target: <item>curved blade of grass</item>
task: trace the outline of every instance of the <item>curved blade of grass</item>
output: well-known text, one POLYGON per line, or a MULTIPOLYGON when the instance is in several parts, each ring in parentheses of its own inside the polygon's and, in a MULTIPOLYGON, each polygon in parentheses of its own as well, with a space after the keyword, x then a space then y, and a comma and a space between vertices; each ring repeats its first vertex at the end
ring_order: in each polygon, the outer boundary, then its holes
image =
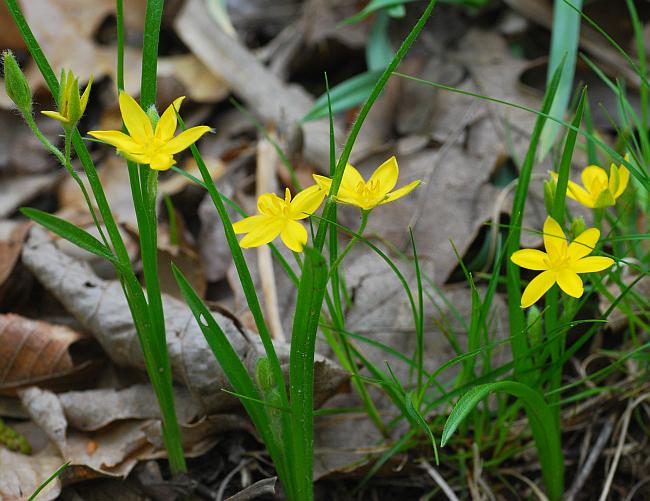
POLYGON ((406 3, 412 2, 417 0, 371 0, 360 12, 342 21, 339 25, 340 26, 357 23, 357 22, 361 21, 376 11, 387 8, 402 6, 406 3))
POLYGON ((496 392, 504 392, 518 398, 522 403, 526 412, 531 430, 538 452, 544 480, 550 500, 561 500, 564 487, 564 467, 559 430, 555 424, 553 413, 539 392, 522 383, 511 381, 501 381, 477 386, 463 395, 454 408, 444 427, 441 442, 441 446, 445 445, 463 420, 476 406, 480 402, 490 394, 496 392))
MULTIPOLYGON (((556 94, 549 112, 551 116, 562 119, 567 109, 573 89, 573 83, 577 58, 580 29, 582 0, 555 0, 553 23, 551 33, 551 46, 547 77, 547 86, 550 84, 557 69, 562 66, 562 74, 556 94)), ((543 159, 553 146, 560 127, 556 121, 545 122, 540 140, 539 151, 539 158, 543 159)))
POLYGON ((28 501, 34 501, 37 497, 43 490, 48 485, 55 479, 62 474, 64 470, 70 466, 70 462, 66 462, 60 467, 49 477, 29 496, 28 501))
POLYGON ((91 253, 117 264, 117 260, 109 248, 91 234, 79 227, 69 222, 51 214, 32 208, 26 207, 19 209, 21 213, 58 235, 85 250, 91 253))

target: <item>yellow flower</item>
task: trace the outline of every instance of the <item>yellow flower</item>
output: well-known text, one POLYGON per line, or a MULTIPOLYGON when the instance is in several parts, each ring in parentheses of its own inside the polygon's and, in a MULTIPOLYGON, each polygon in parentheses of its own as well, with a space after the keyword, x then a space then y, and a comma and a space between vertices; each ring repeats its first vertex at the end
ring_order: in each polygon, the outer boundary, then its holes
MULTIPOLYGON (((581 178, 584 187, 572 181, 568 182, 567 196, 590 208, 601 208, 614 205, 617 199, 625 190, 629 181, 629 170, 622 164, 617 167, 613 162, 610 167, 609 177, 604 169, 595 165, 589 165, 582 171, 581 178)), ((552 177, 557 181, 557 173, 552 172, 552 177)), ((624 160, 629 161, 629 155, 626 155, 624 160)))
POLYGON ((194 143, 207 132, 212 130, 207 126, 198 126, 187 129, 174 137, 177 126, 177 118, 176 114, 185 96, 177 98, 165 111, 156 124, 155 132, 149 117, 134 99, 124 92, 120 92, 119 103, 121 114, 129 135, 123 133, 119 131, 90 131, 89 135, 116 147, 119 152, 128 159, 143 165, 148 165, 155 170, 167 170, 175 164, 173 155, 187 148, 194 143))
POLYGON ((59 111, 42 111, 41 113, 51 118, 58 120, 66 127, 71 127, 75 125, 83 115, 88 102, 90 92, 92 84, 92 76, 82 95, 80 95, 78 79, 74 75, 70 69, 68 72, 62 71, 60 80, 59 93, 57 100, 59 111))
POLYGON ((558 223, 552 217, 547 217, 543 230, 543 236, 546 252, 535 249, 522 249, 512 254, 511 261, 521 267, 532 270, 543 270, 527 286, 521 298, 521 307, 526 308, 538 301, 556 282, 565 293, 576 298, 581 297, 584 291, 582 281, 578 274, 595 272, 604 270, 615 264, 611 258, 599 256, 588 256, 593 250, 600 236, 600 231, 595 228, 590 228, 581 233, 574 241, 568 244, 566 236, 558 223))
MULTIPOLYGON (((359 171, 347 163, 336 198, 337 202, 354 205, 364 210, 370 210, 379 205, 391 202, 408 194, 420 184, 421 180, 416 180, 405 186, 391 192, 396 185, 399 173, 398 165, 395 157, 392 157, 378 167, 366 183, 359 171)), ((330 178, 314 174, 314 179, 325 193, 329 192, 332 180, 330 178)))
POLYGON ((316 184, 298 193, 293 199, 287 187, 284 200, 273 193, 267 193, 260 196, 257 203, 257 207, 260 214, 248 217, 234 224, 233 228, 236 234, 248 233, 239 243, 242 248, 257 247, 269 243, 279 235, 286 246, 293 251, 300 253, 307 242, 308 236, 306 229, 298 220, 305 219, 317 210, 326 194, 316 184))

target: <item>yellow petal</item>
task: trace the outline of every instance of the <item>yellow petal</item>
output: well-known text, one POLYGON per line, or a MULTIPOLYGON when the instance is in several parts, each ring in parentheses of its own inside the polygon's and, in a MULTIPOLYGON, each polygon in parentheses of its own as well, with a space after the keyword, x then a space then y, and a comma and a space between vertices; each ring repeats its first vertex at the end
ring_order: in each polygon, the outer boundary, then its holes
POLYGON ((581 204, 593 209, 593 202, 592 197, 583 187, 572 181, 568 182, 567 196, 572 199, 577 201, 581 204))
POLYGON ((557 273, 557 283, 564 292, 570 296, 577 298, 581 297, 584 291, 582 280, 573 270, 563 269, 557 273))
POLYGON ((122 118, 130 136, 140 143, 146 142, 148 138, 153 137, 153 131, 151 123, 147 115, 136 101, 125 92, 121 92, 119 96, 119 104, 122 118))
POLYGON ((280 210, 284 201, 274 193, 265 193, 258 198, 257 205, 258 212, 262 214, 273 216, 277 215, 279 210, 280 210))
POLYGON ((393 189, 396 185, 399 173, 398 165, 395 157, 393 156, 378 167, 371 176, 368 182, 370 184, 375 183, 379 183, 379 191, 383 193, 387 193, 393 189))
POLYGON ((56 111, 41 111, 42 114, 49 117, 57 120, 65 124, 69 123, 69 119, 60 113, 56 111))
POLYGON ((165 153, 173 154, 177 153, 187 148, 198 140, 202 136, 213 129, 207 126, 197 126, 185 130, 165 144, 162 149, 165 153))
POLYGON ((287 223, 281 232, 281 238, 285 245, 291 250, 295 252, 301 252, 307 242, 308 235, 306 230, 303 225, 295 221, 288 221, 287 223))
POLYGON ((614 264, 614 260, 608 257, 600 256, 588 256, 590 257, 585 257, 571 264, 571 270, 577 273, 591 273, 605 270, 614 264))
POLYGON ((319 187, 327 193, 329 190, 332 182, 331 178, 325 176, 314 174, 313 173, 313 178, 319 187))
POLYGON ((119 131, 112 131, 90 131, 88 134, 102 141, 112 145, 122 152, 134 154, 140 154, 142 151, 142 147, 131 137, 119 131))
POLYGON ((246 218, 233 224, 233 229, 236 234, 248 233, 262 227, 266 226, 270 220, 270 216, 264 215, 254 215, 246 218))
POLYGON ((527 308, 535 303, 552 287, 555 282, 556 273, 552 271, 543 271, 532 280, 525 289, 521 299, 521 308, 527 308))
POLYGON ((369 203, 357 194, 348 190, 340 189, 338 194, 336 197, 336 202, 344 204, 353 205, 365 210, 368 210, 376 207, 377 203, 369 203))
POLYGON ((543 229, 543 238, 546 251, 550 257, 562 253, 568 244, 567 243, 566 237, 561 227, 554 219, 549 216, 546 218, 543 229))
POLYGON ((581 175, 581 179, 586 190, 593 192, 592 186, 596 184, 604 187, 608 185, 608 177, 606 171, 602 168, 598 166, 594 165, 589 165, 582 171, 581 175))
POLYGON ((614 198, 618 198, 624 192, 627 187, 629 181, 630 175, 629 171, 624 165, 620 165, 618 169, 619 182, 617 190, 613 192, 614 198))
POLYGON ((420 180, 416 180, 401 188, 392 192, 387 194, 386 198, 381 201, 380 205, 394 201, 406 195, 412 191, 420 185, 422 181, 420 180))
POLYGON ((243 248, 257 247, 268 243, 275 239, 281 232, 286 222, 287 221, 279 218, 270 218, 266 224, 255 229, 247 234, 240 242, 240 246, 243 248))
POLYGON ((365 181, 357 169, 348 163, 345 168, 344 173, 340 187, 346 190, 355 192, 360 182, 365 184, 365 181))
POLYGON ((322 202, 326 194, 318 185, 314 185, 303 190, 296 195, 290 205, 292 219, 303 219, 314 213, 318 208, 322 202))
POLYGON ((549 268, 547 264, 548 256, 546 253, 536 249, 521 249, 521 250, 514 252, 511 257, 511 261, 520 267, 532 270, 546 270, 549 268))
POLYGON ((574 241, 568 246, 568 256, 574 260, 577 260, 586 256, 592 252, 596 245, 600 236, 600 231, 596 228, 589 228, 576 237, 574 241))
POLYGON ((172 167, 175 163, 173 156, 165 153, 158 152, 149 159, 149 165, 151 169, 161 171, 167 170, 172 167))
POLYGON ((181 96, 173 101, 173 103, 167 108, 158 121, 155 132, 156 136, 164 141, 168 141, 172 139, 177 127, 177 113, 180 108, 182 102, 185 98, 185 96, 181 96))

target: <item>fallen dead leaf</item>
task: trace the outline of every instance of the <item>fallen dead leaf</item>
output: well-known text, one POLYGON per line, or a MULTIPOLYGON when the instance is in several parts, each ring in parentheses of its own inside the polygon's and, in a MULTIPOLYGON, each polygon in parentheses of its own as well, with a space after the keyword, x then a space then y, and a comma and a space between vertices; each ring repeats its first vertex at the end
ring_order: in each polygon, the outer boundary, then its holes
POLYGON ((64 326, 33 320, 14 314, 0 315, 0 394, 12 395, 20 388, 36 384, 57 388, 68 387, 83 380, 97 368, 99 361, 91 359, 73 360, 70 350, 73 345, 88 338, 83 335, 64 326))
POLYGON ((25 204, 43 192, 54 189, 61 177, 59 173, 51 174, 36 174, 20 176, 12 176, 0 180, 0 218, 4 218, 10 216, 21 206, 25 204))
MULTIPOLYGON (((0 446, 0 499, 7 501, 24 501, 47 479, 64 463, 61 457, 51 448, 41 451, 35 455, 29 456, 12 452, 0 446)), ((41 493, 38 498, 39 501, 47 501, 57 499, 61 491, 61 482, 55 478, 41 493)))
MULTIPOLYGON (((136 332, 119 282, 101 280, 85 264, 74 260, 56 248, 46 232, 38 228, 33 228, 23 251, 23 261, 45 287, 97 340, 111 359, 117 364, 134 367, 144 370, 144 364, 136 332)), ((186 385, 194 397, 208 413, 218 413, 236 406, 236 399, 220 390, 230 387, 225 375, 216 361, 191 312, 183 303, 169 296, 163 296, 163 302, 167 328, 167 344, 175 379, 186 385)), ((232 320, 218 313, 214 313, 215 320, 219 323, 246 367, 254 375, 256 362, 263 352, 259 338, 252 333, 240 330, 232 320)), ((348 374, 319 355, 316 360, 326 362, 316 365, 318 379, 329 380, 327 391, 323 392, 321 386, 315 389, 315 401, 321 403, 331 396, 329 392, 335 381, 339 381, 339 385, 348 380, 348 374)), ((276 343, 278 355, 287 371, 289 350, 288 344, 276 343)))
POLYGON ((26 272, 20 261, 20 256, 22 252, 22 247, 30 226, 30 223, 17 223, 8 230, 9 234, 6 239, 0 237, 0 311, 10 310, 14 306, 21 303, 29 292, 32 282, 30 278, 30 274, 26 272))

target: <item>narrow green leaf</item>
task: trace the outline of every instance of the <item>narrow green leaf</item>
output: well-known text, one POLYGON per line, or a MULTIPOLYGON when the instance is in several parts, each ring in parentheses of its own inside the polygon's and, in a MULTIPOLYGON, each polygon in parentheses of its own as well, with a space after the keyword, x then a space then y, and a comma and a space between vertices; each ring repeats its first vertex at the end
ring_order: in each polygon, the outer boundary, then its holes
POLYGON ((313 418, 314 396, 314 364, 316 336, 324 297, 329 274, 325 259, 319 252, 309 247, 304 248, 305 257, 297 297, 297 301, 293 324, 290 360, 290 403, 294 437, 293 473, 297 499, 308 501, 313 499, 313 455, 314 429, 313 418))
MULTIPOLYGON (((364 102, 371 93, 378 79, 384 70, 375 70, 359 74, 349 79, 330 89, 330 95, 332 110, 333 113, 347 110, 364 102)), ((307 122, 328 116, 328 101, 327 94, 324 94, 318 98, 311 110, 303 117, 302 121, 307 122)))
MULTIPOLYGON (((582 0, 555 0, 553 24, 551 32, 551 43, 550 56, 547 75, 547 84, 550 84, 556 70, 563 64, 562 75, 558 89, 549 112, 551 116, 562 119, 566 111, 573 89, 573 82, 577 57, 580 29, 582 0)), ((539 153, 540 159, 544 158, 553 146, 560 127, 557 122, 551 121, 545 123, 540 140, 539 153)))
POLYGON ((564 467, 559 430, 556 426, 553 413, 539 392, 522 383, 511 381, 502 381, 498 382, 479 385, 470 390, 461 397, 452 411, 444 427, 440 445, 444 446, 461 423, 479 403, 490 394, 496 392, 504 392, 518 398, 522 403, 526 412, 531 430, 538 452, 544 481, 549 497, 553 501, 559 501, 562 497, 564 486, 564 467))
POLYGON ((100 241, 95 237, 83 229, 69 222, 51 214, 42 211, 37 209, 25 207, 20 209, 21 213, 63 238, 71 242, 79 247, 100 257, 106 258, 112 262, 116 263, 116 259, 112 252, 100 241))
MULTIPOLYGON (((389 16, 386 10, 382 10, 378 14, 372 26, 366 46, 366 62, 367 66, 370 71, 379 71, 384 69, 390 62, 394 56, 394 51, 390 42, 389 34, 388 30, 389 26, 389 16)), ((371 90, 371 88, 368 92, 368 96, 371 90)))

